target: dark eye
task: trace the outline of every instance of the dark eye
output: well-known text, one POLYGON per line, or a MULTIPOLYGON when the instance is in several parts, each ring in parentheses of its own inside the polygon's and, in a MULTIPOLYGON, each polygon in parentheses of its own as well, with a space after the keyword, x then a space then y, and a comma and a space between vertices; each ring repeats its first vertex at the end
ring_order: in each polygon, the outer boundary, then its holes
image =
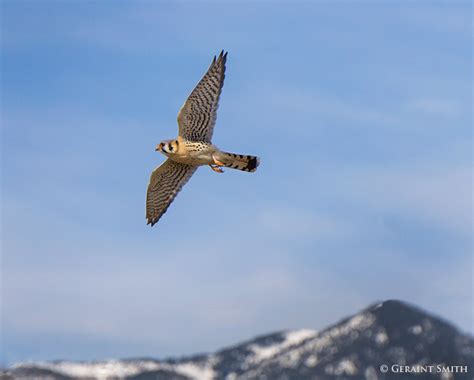
POLYGON ((172 152, 173 151, 173 147, 170 143, 168 146, 169 151, 172 152))

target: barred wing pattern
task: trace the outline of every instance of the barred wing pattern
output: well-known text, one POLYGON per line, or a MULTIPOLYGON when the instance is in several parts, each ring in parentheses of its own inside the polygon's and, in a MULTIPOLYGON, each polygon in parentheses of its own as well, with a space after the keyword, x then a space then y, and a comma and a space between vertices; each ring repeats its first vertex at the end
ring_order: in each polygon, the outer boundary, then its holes
POLYGON ((178 193, 186 183, 199 166, 186 165, 167 159, 165 162, 154 170, 151 175, 147 191, 146 212, 147 224, 154 225, 166 211, 178 193))
POLYGON ((227 52, 222 51, 216 60, 215 56, 207 72, 192 92, 181 109, 178 114, 179 135, 186 140, 195 141, 199 141, 211 143, 213 131, 216 121, 218 104, 225 77, 225 68, 227 52))

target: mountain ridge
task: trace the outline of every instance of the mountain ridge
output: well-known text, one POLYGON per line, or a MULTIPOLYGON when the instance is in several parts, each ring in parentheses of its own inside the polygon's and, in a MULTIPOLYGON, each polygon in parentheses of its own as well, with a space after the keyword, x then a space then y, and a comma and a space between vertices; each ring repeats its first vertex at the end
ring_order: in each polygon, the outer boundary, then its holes
POLYGON ((90 362, 57 361, 51 362, 20 362, 2 373, 6 379, 88 379, 107 380, 111 379, 170 380, 234 380, 257 379, 296 380, 317 379, 362 379, 373 380, 397 378, 410 378, 415 373, 406 373, 407 370, 429 370, 415 375, 417 379, 471 379, 473 369, 468 366, 474 362, 474 339, 469 335, 459 332, 452 324, 413 305, 397 300, 386 300, 372 305, 320 331, 304 329, 283 331, 262 335, 208 354, 199 354, 180 358, 156 359, 127 359, 90 362), (437 370, 439 365, 443 371, 437 370))

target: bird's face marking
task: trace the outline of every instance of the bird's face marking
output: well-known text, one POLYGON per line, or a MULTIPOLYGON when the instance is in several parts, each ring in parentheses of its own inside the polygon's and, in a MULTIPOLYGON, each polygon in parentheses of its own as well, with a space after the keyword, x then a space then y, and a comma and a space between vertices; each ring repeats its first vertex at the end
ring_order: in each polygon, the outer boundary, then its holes
POLYGON ((177 140, 164 140, 157 145, 155 150, 160 152, 166 156, 177 153, 179 144, 177 140))

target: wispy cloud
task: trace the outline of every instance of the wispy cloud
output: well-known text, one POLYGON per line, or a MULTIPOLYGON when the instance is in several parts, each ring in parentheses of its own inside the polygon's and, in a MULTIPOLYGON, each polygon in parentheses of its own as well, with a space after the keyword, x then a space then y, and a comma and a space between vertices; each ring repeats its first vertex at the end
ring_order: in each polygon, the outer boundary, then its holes
POLYGON ((444 33, 451 33, 466 38, 470 38, 472 31, 472 17, 469 16, 472 12, 472 3, 457 2, 452 4, 444 3, 437 3, 430 7, 419 6, 411 6, 409 12, 404 12, 403 17, 417 25, 422 25, 425 29, 434 30, 444 33))
POLYGON ((461 112, 461 105, 454 100, 447 99, 429 98, 423 98, 412 101, 409 105, 410 107, 418 111, 419 111, 436 116, 458 116, 461 112))
POLYGON ((379 168, 379 171, 345 173, 342 182, 347 181, 343 188, 349 189, 346 195, 364 200, 367 206, 382 211, 390 211, 422 219, 426 222, 436 224, 442 228, 465 237, 469 236, 472 226, 470 205, 472 201, 470 186, 473 174, 472 169, 468 167, 418 167, 390 170, 379 168))

